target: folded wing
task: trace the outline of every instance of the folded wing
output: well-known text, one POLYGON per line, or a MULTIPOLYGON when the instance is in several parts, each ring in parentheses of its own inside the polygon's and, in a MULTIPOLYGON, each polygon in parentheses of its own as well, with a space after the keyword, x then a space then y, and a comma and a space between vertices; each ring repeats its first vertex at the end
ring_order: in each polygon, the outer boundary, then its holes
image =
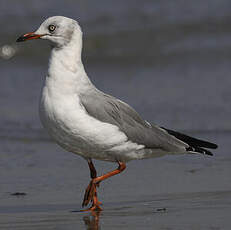
POLYGON ((103 122, 109 123, 117 126, 121 131, 125 133, 129 140, 138 144, 141 144, 145 146, 145 148, 158 149, 162 149, 169 152, 185 151, 190 146, 183 141, 170 134, 165 130, 155 125, 151 125, 140 117, 138 113, 132 108, 127 104, 119 100, 96 89, 91 89, 93 90, 87 92, 80 95, 80 100, 87 113, 91 116, 103 122))

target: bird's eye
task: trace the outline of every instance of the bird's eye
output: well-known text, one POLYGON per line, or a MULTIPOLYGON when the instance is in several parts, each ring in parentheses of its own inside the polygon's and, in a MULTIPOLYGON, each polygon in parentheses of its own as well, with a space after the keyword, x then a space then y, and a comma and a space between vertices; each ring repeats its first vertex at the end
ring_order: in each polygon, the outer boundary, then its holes
POLYGON ((54 25, 49 25, 48 29, 49 29, 50 32, 53 32, 56 28, 56 26, 54 25))

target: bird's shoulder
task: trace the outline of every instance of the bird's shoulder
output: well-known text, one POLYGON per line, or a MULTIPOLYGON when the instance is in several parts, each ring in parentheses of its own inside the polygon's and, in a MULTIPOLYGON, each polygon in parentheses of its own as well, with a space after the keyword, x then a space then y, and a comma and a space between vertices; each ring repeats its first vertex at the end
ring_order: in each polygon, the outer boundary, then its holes
POLYGON ((91 90, 93 91, 82 93, 80 95, 80 101, 81 103, 89 114, 103 122, 107 122, 121 127, 120 128, 126 124, 131 125, 135 125, 135 123, 137 123, 147 128, 150 128, 150 124, 141 118, 139 114, 130 106, 126 103, 110 95, 104 93, 98 90, 91 90))

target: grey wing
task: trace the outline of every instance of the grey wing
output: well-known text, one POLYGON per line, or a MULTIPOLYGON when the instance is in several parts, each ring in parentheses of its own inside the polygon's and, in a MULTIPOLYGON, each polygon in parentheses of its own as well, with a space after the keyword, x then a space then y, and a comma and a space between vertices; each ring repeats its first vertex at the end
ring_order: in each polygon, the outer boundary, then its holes
POLYGON ((80 95, 80 100, 85 109, 89 115, 103 122, 109 123, 118 126, 120 130, 124 132, 128 138, 130 140, 138 144, 141 144, 145 146, 145 148, 157 148, 162 149, 168 151, 179 151, 179 149, 186 148, 189 146, 180 140, 169 134, 163 129, 155 125, 151 125, 140 117, 138 113, 132 108, 127 104, 115 98, 100 91, 96 90, 93 90, 89 92, 80 95))

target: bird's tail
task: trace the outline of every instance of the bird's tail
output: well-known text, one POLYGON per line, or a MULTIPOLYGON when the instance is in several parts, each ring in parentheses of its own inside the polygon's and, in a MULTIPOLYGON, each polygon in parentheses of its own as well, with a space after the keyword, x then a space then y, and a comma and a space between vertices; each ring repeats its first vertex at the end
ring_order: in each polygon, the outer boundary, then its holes
POLYGON ((171 130, 167 129, 163 127, 160 127, 167 131, 170 135, 172 135, 178 139, 188 144, 189 146, 186 150, 190 152, 194 152, 204 154, 211 155, 212 157, 213 153, 208 150, 204 148, 212 149, 216 149, 218 147, 216 144, 202 140, 194 138, 184 134, 171 130))

